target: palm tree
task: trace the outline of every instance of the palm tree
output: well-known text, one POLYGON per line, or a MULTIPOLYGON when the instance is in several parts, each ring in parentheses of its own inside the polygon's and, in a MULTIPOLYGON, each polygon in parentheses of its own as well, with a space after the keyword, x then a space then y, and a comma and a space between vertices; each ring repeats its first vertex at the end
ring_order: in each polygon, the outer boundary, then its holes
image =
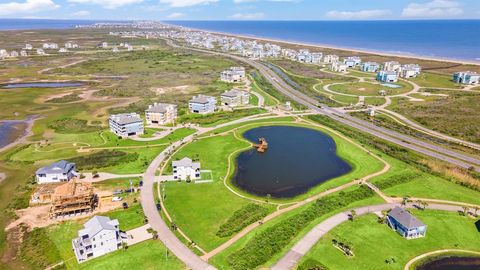
POLYGON ((402 201, 401 205, 404 206, 406 206, 409 201, 410 197, 408 196, 404 196, 402 200, 402 201))
POLYGON ((466 216, 469 209, 467 206, 464 206, 462 207, 463 211, 463 215, 465 215, 466 216))
POLYGON ((270 203, 269 202, 271 198, 271 194, 267 194, 266 197, 266 203, 270 203))
POLYGON ((424 201, 421 201, 421 203, 423 210, 427 209, 425 208, 429 206, 428 202, 424 201))
POLYGON ((480 210, 480 208, 477 206, 474 207, 474 213, 476 217, 477 215, 477 211, 480 210))

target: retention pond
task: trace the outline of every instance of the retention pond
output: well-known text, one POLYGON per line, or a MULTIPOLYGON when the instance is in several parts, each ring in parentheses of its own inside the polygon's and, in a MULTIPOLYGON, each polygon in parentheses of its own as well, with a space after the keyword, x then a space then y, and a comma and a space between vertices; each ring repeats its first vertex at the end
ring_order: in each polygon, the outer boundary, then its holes
POLYGON ((431 260, 417 267, 416 266, 416 270, 480 270, 480 257, 464 257, 453 256, 449 257, 439 257, 441 258, 431 260))
POLYGON ((290 198, 306 192, 311 188, 319 184, 347 173, 353 168, 336 154, 336 144, 331 137, 321 132, 308 128, 288 126, 270 126, 251 129, 244 133, 244 137, 253 143, 257 143, 259 138, 265 138, 268 144, 267 152, 260 153, 254 148, 239 154, 236 161, 236 171, 232 181, 238 188, 259 196, 269 195, 278 198, 290 198))
POLYGON ((8 89, 25 88, 55 88, 74 87, 83 86, 84 84, 80 82, 33 82, 31 83, 16 83, 1 85, 0 88, 8 89))

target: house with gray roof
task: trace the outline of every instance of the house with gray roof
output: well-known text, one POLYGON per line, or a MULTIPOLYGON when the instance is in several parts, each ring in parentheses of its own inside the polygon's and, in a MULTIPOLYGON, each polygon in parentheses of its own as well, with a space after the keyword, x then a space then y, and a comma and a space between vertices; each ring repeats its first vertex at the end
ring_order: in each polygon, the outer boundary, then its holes
POLYGON ((217 101, 215 97, 204 95, 197 95, 199 96, 194 96, 189 102, 189 108, 191 112, 196 113, 204 114, 209 113, 213 113, 215 110, 217 101))
POLYGON ((117 219, 112 220, 108 217, 100 216, 95 216, 84 224, 84 228, 78 231, 78 237, 72 240, 72 247, 78 262, 80 263, 90 259, 98 257, 117 250, 121 247, 122 241, 119 228, 119 223, 117 219))
POLYGON ((243 105, 247 105, 249 104, 250 94, 249 92, 237 89, 232 89, 221 94, 221 104, 224 105, 233 107, 243 105))
POLYGON ((147 125, 163 125, 168 124, 174 122, 177 116, 177 106, 173 104, 161 103, 154 103, 153 105, 149 105, 148 109, 145 112, 145 114, 147 125))
POLYGON ((109 122, 110 130, 117 135, 123 138, 136 135, 140 135, 144 133, 144 126, 143 121, 139 114, 135 113, 125 113, 121 114, 117 114, 109 116, 109 122))
POLYGON ((176 180, 192 180, 199 179, 201 178, 200 163, 201 162, 193 162, 190 158, 186 157, 182 159, 177 161, 173 161, 172 164, 173 174, 173 178, 176 180))
POLYGON ((407 210, 397 206, 388 213, 387 218, 387 222, 390 227, 404 237, 404 238, 409 239, 424 237, 426 234, 427 226, 410 213, 407 210))
POLYGON ((70 180, 76 176, 76 171, 75 173, 76 168, 75 164, 64 160, 59 161, 44 167, 40 168, 36 171, 36 180, 39 184, 65 182, 70 180))

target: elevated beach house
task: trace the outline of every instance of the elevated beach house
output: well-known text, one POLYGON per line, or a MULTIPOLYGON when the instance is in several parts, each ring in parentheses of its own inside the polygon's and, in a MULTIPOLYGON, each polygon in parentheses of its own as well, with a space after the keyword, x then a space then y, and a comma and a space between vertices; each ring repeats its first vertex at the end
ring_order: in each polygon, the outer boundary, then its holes
POLYGON ((78 231, 78 238, 72 239, 72 247, 78 262, 80 263, 90 259, 98 257, 117 250, 121 247, 122 240, 120 236, 119 223, 117 219, 112 220, 108 217, 100 216, 95 216, 84 224, 84 228, 78 231))
POLYGON ((224 105, 234 107, 236 106, 247 105, 249 104, 250 94, 249 92, 237 89, 232 89, 221 94, 221 104, 224 105))
POLYGON ((117 114, 109 116, 109 122, 110 130, 117 135, 123 138, 136 135, 140 135, 144 133, 144 127, 142 118, 136 113, 124 113, 122 114, 117 114))
POLYGON ((421 72, 421 67, 417 64, 405 64, 407 65, 403 65, 400 70, 400 76, 404 78, 414 78, 418 76, 421 72))
POLYGON ((203 95, 199 94, 201 95, 195 96, 189 101, 189 108, 191 112, 196 113, 204 114, 208 113, 212 113, 215 111, 216 107, 216 98, 211 96, 203 95))
POLYGON ((220 77, 221 81, 232 83, 240 82, 244 77, 245 79, 245 68, 243 67, 232 67, 228 69, 221 72, 220 77))
POLYGON ((345 64, 341 62, 337 61, 332 63, 331 64, 331 70, 337 72, 347 72, 348 66, 345 64))
POLYGON ((404 237, 404 238, 409 239, 424 237, 426 234, 427 226, 422 222, 415 217, 406 210, 400 207, 396 207, 390 211, 387 216, 387 222, 390 227, 404 237))
POLYGON ((44 167, 40 168, 36 171, 36 180, 39 184, 50 183, 55 183, 69 181, 76 176, 76 168, 75 164, 64 160, 59 161, 44 167))
POLYGON ((377 73, 376 79, 381 82, 388 82, 386 83, 397 82, 398 80, 398 76, 397 72, 391 71, 381 71, 377 73))
POLYGON ((374 62, 365 62, 361 64, 361 70, 365 72, 376 72, 378 71, 380 67, 378 63, 374 62))
POLYGON ((323 62, 326 63, 331 63, 329 64, 336 62, 340 61, 339 60, 339 56, 337 55, 333 55, 329 54, 331 55, 325 55, 323 59, 323 62))
POLYGON ((189 158, 186 157, 182 159, 177 161, 172 161, 173 177, 176 180, 191 180, 200 179, 201 175, 200 168, 200 163, 198 162, 194 162, 189 158))
POLYGON ((480 81, 480 75, 475 72, 467 71, 463 72, 458 72, 453 75, 453 81, 457 83, 466 84, 478 84, 480 81))
POLYGON ((388 61, 383 64, 383 70, 388 71, 390 71, 399 72, 401 68, 401 64, 399 62, 395 61, 388 61))
POLYGON ((360 65, 361 63, 361 58, 357 56, 352 56, 350 57, 344 58, 344 59, 343 63, 347 65, 347 66, 351 68, 351 67, 355 67, 360 65))
POLYGON ((173 104, 161 103, 154 103, 153 105, 149 105, 145 112, 146 120, 147 125, 163 125, 171 123, 175 123, 174 122, 177 116, 177 106, 173 104))

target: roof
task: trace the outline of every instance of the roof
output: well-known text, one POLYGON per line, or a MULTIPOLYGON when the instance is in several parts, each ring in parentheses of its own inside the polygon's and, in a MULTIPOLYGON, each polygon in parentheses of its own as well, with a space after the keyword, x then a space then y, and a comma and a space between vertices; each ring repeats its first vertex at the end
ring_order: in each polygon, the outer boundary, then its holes
POLYGON ((62 173, 66 173, 75 167, 75 163, 73 163, 63 160, 56 162, 51 164, 51 165, 40 168, 36 171, 36 174, 47 174, 62 173))
POLYGON ((80 229, 78 233, 80 237, 87 234, 91 237, 95 235, 99 232, 103 230, 118 230, 118 229, 114 227, 119 225, 119 223, 117 219, 112 220, 108 217, 102 216, 95 216, 92 218, 84 224, 84 229, 80 229))
POLYGON ((198 162, 192 162, 192 160, 190 158, 186 157, 180 160, 172 162, 172 166, 181 167, 191 167, 194 169, 199 169, 200 167, 200 163, 198 162))
POLYGON ((394 219, 407 229, 411 229, 424 226, 426 225, 414 216, 404 209, 397 206, 388 213, 388 217, 389 216, 394 219))
POLYGON ((143 121, 138 114, 134 113, 123 113, 125 114, 121 114, 111 115, 110 118, 111 119, 117 123, 121 125, 123 125, 141 122, 143 123, 143 121))
POLYGON ((236 97, 242 95, 247 94, 247 92, 236 89, 231 89, 233 90, 227 91, 221 94, 221 96, 230 97, 236 97))
POLYGON ((202 95, 197 96, 193 97, 190 101, 192 103, 196 103, 205 104, 211 102, 212 99, 214 99, 214 97, 202 95))
POLYGON ((168 107, 171 106, 176 106, 176 105, 164 103, 156 103, 154 104, 149 106, 149 108, 145 111, 148 112, 160 113, 164 113, 166 112, 168 107))

